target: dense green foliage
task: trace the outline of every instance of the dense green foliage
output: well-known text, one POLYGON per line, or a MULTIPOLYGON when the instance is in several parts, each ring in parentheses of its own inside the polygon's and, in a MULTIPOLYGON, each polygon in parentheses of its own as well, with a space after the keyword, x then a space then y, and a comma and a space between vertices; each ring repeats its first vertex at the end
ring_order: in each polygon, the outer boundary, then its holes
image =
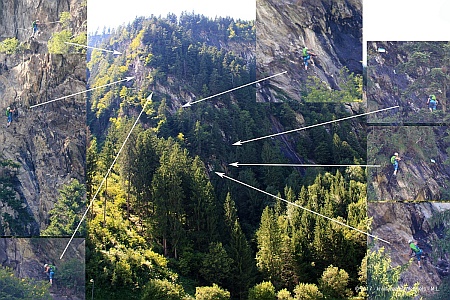
POLYGON ((18 53, 27 49, 28 45, 21 43, 15 38, 5 38, 0 44, 0 53, 13 54, 14 54, 18 53))
POLYGON ((393 267, 391 265, 391 258, 384 251, 384 247, 376 250, 369 250, 366 266, 367 266, 367 294, 370 299, 396 299, 400 300, 415 299, 414 297, 418 295, 419 291, 419 285, 417 282, 413 287, 406 285, 408 284, 399 285, 400 274, 407 269, 408 265, 393 267))
POLYGON ((351 73, 346 68, 342 68, 340 71, 339 79, 342 80, 341 87, 342 85, 342 89, 338 90, 330 89, 328 85, 317 77, 312 76, 308 77, 308 84, 306 85, 305 102, 329 102, 333 103, 346 102, 362 102, 362 91, 363 87, 362 83, 362 76, 351 73))
POLYGON ((83 263, 80 263, 80 259, 71 259, 58 265, 57 272, 58 284, 58 288, 63 289, 68 289, 72 291, 77 294, 84 293, 85 289, 85 268, 83 263))
POLYGON ((62 26, 60 31, 54 32, 48 42, 48 49, 49 53, 60 54, 68 54, 70 49, 75 48, 77 52, 82 53, 86 53, 86 48, 78 46, 72 46, 65 43, 67 42, 74 43, 83 45, 87 45, 87 36, 85 32, 82 32, 76 35, 74 25, 72 25, 72 18, 69 12, 61 12, 59 22, 62 26))
POLYGON ((43 282, 36 282, 32 280, 28 279, 21 279, 15 276, 11 270, 6 268, 0 267, 0 299, 16 300, 45 300, 51 297, 48 290, 49 286, 43 282))
MULTIPOLYGON (((231 146, 233 142, 349 116, 343 105, 305 104, 289 100, 279 104, 255 103, 255 89, 249 86, 185 109, 179 107, 190 99, 200 99, 252 81, 255 77, 255 61, 250 54, 255 36, 253 22, 243 22, 225 18, 211 20, 197 15, 183 14, 178 21, 173 15, 163 18, 136 19, 132 24, 115 30, 112 34, 94 38, 100 47, 128 48, 127 55, 116 57, 92 52, 89 56, 90 85, 94 87, 120 80, 127 76, 136 76, 135 81, 94 90, 88 100, 88 121, 92 135, 87 156, 88 194, 93 195, 112 163, 148 95, 153 92, 152 102, 147 105, 139 125, 135 128, 97 198, 90 215, 87 248, 87 273, 101 290, 95 297, 113 299, 155 299, 164 293, 166 299, 191 297, 204 286, 221 288, 221 297, 229 292, 232 299, 245 299, 261 293, 254 284, 264 280, 274 298, 279 290, 292 291, 301 282, 317 284, 325 269, 331 265, 339 267, 340 281, 348 283, 343 290, 335 291, 322 286, 327 293, 341 295, 358 283, 358 269, 365 252, 365 236, 291 205, 282 204, 263 194, 216 176, 213 171, 225 171, 233 178, 331 217, 362 230, 367 229, 364 173, 361 168, 336 169, 246 168, 235 169, 226 165, 236 160, 255 163, 285 163, 291 160, 329 164, 364 163, 366 154, 364 118, 313 129, 281 139, 267 140, 239 147, 231 146)), ((345 97, 351 97, 358 85, 352 85, 345 97)))
POLYGON ((15 187, 17 180, 18 170, 20 166, 19 164, 11 160, 4 159, 0 156, 0 197, 3 208, 0 212, 0 235, 22 235, 29 234, 27 226, 33 221, 32 212, 22 205, 22 200, 16 192, 15 187))
POLYGON ((196 290, 195 299, 198 300, 225 300, 230 299, 230 294, 229 292, 222 289, 214 283, 212 287, 197 287, 196 290))
MULTIPOLYGON (((50 224, 41 234, 45 236, 68 236, 72 235, 80 221, 83 214, 86 208, 85 205, 85 185, 80 183, 78 180, 74 179, 60 190, 60 195, 53 209, 49 213, 50 224)), ((85 234, 85 227, 81 227, 78 234, 84 236, 85 234)))
POLYGON ((444 211, 435 213, 429 220, 430 225, 432 228, 439 229, 442 233, 439 238, 434 239, 433 244, 433 251, 432 255, 435 262, 446 255, 450 249, 450 210, 446 210, 444 211))

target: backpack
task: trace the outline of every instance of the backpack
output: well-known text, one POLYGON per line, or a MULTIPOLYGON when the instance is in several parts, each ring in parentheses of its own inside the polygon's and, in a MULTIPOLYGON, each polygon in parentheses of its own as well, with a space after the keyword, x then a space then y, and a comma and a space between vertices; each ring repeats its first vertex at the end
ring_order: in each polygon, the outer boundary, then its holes
POLYGON ((49 265, 49 268, 50 272, 55 272, 56 268, 54 265, 49 265))
POLYGON ((396 160, 395 158, 397 157, 395 155, 391 157, 391 164, 394 164, 396 160))
POLYGON ((413 251, 417 253, 418 252, 420 252, 420 250, 414 243, 410 243, 410 247, 413 251))
POLYGON ((9 114, 9 110, 7 108, 6 110, 6 116, 10 115, 9 114))
POLYGON ((303 52, 302 52, 304 57, 308 56, 307 49, 308 48, 303 48, 303 52))

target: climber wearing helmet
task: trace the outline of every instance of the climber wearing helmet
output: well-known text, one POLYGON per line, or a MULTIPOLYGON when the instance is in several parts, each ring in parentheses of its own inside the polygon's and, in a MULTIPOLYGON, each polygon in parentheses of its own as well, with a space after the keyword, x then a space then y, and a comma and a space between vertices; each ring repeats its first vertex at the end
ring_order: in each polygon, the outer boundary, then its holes
POLYGON ((49 281, 52 286, 53 277, 55 272, 55 266, 47 264, 45 264, 44 267, 44 272, 48 274, 46 275, 49 276, 49 281))
POLYGON ((411 252, 410 253, 411 255, 415 255, 418 261, 418 265, 420 269, 422 268, 421 263, 421 257, 423 252, 424 251, 420 249, 417 244, 417 241, 410 240, 408 241, 410 248, 411 252))
POLYGON ((37 33, 39 34, 39 28, 38 30, 39 20, 34 20, 32 24, 32 37, 35 37, 36 32, 37 33))
POLYGON ((305 70, 309 69, 308 68, 308 65, 309 61, 311 58, 311 56, 315 56, 317 55, 310 51, 309 51, 307 47, 305 46, 302 51, 303 60, 305 65, 305 70))
POLYGON ((391 164, 392 164, 394 168, 394 172, 393 175, 396 176, 398 168, 398 162, 402 159, 398 156, 400 155, 396 152, 391 158, 391 164))
POLYGON ((438 102, 435 95, 430 95, 427 101, 428 107, 430 111, 431 112, 435 111, 437 106, 438 102))
POLYGON ((7 127, 9 127, 12 121, 13 113, 16 110, 12 109, 10 108, 12 107, 7 107, 6 111, 7 121, 7 127))

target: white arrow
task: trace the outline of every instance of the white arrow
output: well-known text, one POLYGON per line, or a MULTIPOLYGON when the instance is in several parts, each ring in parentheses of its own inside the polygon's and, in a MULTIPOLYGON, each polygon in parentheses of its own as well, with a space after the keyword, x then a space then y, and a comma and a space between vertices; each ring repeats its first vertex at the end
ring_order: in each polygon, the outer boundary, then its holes
POLYGON ((304 127, 287 131, 279 133, 269 135, 244 141, 239 140, 239 141, 231 145, 236 146, 240 146, 245 143, 252 142, 254 141, 276 136, 294 132, 303 130, 311 128, 328 124, 337 122, 367 115, 396 108, 400 107, 398 105, 393 107, 378 110, 361 114, 351 116, 342 118, 340 119, 329 121, 322 123, 304 127))
POLYGON ((85 45, 75 43, 67 42, 63 42, 70 45, 72 45, 79 46, 87 48, 99 50, 101 51, 113 53, 113 55, 121 55, 122 53, 118 51, 114 50, 109 50, 93 47, 85 45))
POLYGON ((235 167, 244 166, 258 166, 279 167, 350 167, 354 166, 363 167, 381 167, 381 165, 357 165, 353 164, 329 165, 309 164, 252 164, 235 162, 233 163, 228 164, 235 167))
POLYGON ((276 196, 252 186, 227 176, 224 173, 216 172, 215 173, 222 178, 226 178, 233 181, 245 186, 272 197, 280 200, 309 212, 324 218, 341 225, 356 231, 384 242, 390 244, 390 242, 368 233, 351 226, 339 221, 311 210, 295 203, 291 202, 280 197, 276 196))
POLYGON ((269 79, 282 74, 287 73, 287 71, 286 71, 279 73, 253 82, 245 84, 229 90, 213 95, 206 98, 201 99, 193 102, 189 102, 181 106, 184 108, 189 107, 193 104, 194 104, 210 99, 224 94, 235 90, 240 89, 247 86, 269 79))
POLYGON ((123 149, 132 132, 140 118, 145 109, 146 106, 151 100, 153 92, 147 98, 147 100, 144 105, 134 124, 130 130, 120 149, 102 181, 96 192, 92 198, 86 210, 76 228, 69 241, 60 257, 60 259, 62 259, 69 246, 82 223, 86 217, 86 216, 96 197, 100 191, 103 185, 110 173, 121 152, 123 149))
POLYGON ((108 86, 113 85, 120 82, 127 81, 127 82, 135 78, 133 77, 126 77, 126 78, 121 80, 104 85, 93 88, 83 91, 79 92, 66 96, 65 96, 55 99, 41 103, 34 105, 30 106, 30 108, 38 107, 39 106, 53 102, 71 97, 77 95, 81 94, 97 89, 108 86))

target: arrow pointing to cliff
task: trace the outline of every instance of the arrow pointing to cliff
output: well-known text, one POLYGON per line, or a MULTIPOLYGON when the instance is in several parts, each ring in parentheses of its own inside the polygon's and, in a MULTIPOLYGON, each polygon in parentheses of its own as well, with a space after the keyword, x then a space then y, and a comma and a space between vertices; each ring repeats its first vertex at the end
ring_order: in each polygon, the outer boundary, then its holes
POLYGON ((229 90, 210 96, 206 98, 201 99, 193 102, 189 102, 181 106, 184 108, 189 107, 194 104, 213 98, 219 96, 233 91, 262 81, 281 75, 287 73, 287 71, 283 71, 285 72, 278 73, 274 75, 266 77, 262 79, 249 83, 245 84, 229 90))
POLYGON ((121 55, 122 53, 118 51, 114 50, 108 50, 100 48, 93 47, 85 45, 75 43, 67 42, 63 42, 70 45, 72 45, 79 46, 87 48, 99 50, 101 51, 113 53, 113 55, 121 55))
POLYGON ((144 105, 141 111, 123 143, 107 172, 96 192, 92 198, 86 210, 76 228, 69 241, 60 257, 60 259, 62 259, 69 246, 78 230, 85 218, 93 203, 110 173, 120 154, 123 149, 133 130, 137 124, 147 105, 151 100, 152 98, 153 93, 151 93, 147 98, 147 100, 144 105))
POLYGON ((83 91, 79 92, 66 96, 55 99, 41 103, 34 105, 30 106, 30 108, 32 108, 47 104, 53 102, 68 98, 72 97, 76 95, 82 94, 90 91, 104 87, 112 85, 125 81, 127 81, 127 82, 135 78, 133 77, 125 77, 127 78, 117 81, 104 85, 93 88, 83 91))
POLYGON ((215 172, 216 174, 222 178, 225 178, 250 188, 267 195, 277 199, 285 202, 289 204, 300 208, 311 213, 319 216, 329 220, 333 222, 351 229, 359 232, 363 234, 374 238, 384 242, 388 244, 390 244, 391 243, 386 240, 382 239, 376 236, 372 235, 368 233, 346 224, 342 222, 314 211, 304 207, 298 204, 291 202, 280 197, 276 196, 252 186, 240 181, 225 175, 225 173, 215 172))
POLYGON ((252 139, 244 141, 239 141, 232 144, 234 146, 241 146, 242 144, 251 142, 276 136, 285 134, 299 131, 307 129, 324 125, 350 119, 380 112, 400 107, 398 105, 392 107, 378 110, 361 114, 351 116, 342 118, 340 119, 329 121, 322 123, 304 127, 287 131, 269 135, 252 139))
POLYGON ((229 165, 234 167, 245 166, 258 166, 279 167, 350 167, 354 166, 363 167, 381 167, 381 165, 357 165, 347 164, 329 165, 309 164, 253 164, 245 163, 233 162, 235 163, 230 163, 229 165))

